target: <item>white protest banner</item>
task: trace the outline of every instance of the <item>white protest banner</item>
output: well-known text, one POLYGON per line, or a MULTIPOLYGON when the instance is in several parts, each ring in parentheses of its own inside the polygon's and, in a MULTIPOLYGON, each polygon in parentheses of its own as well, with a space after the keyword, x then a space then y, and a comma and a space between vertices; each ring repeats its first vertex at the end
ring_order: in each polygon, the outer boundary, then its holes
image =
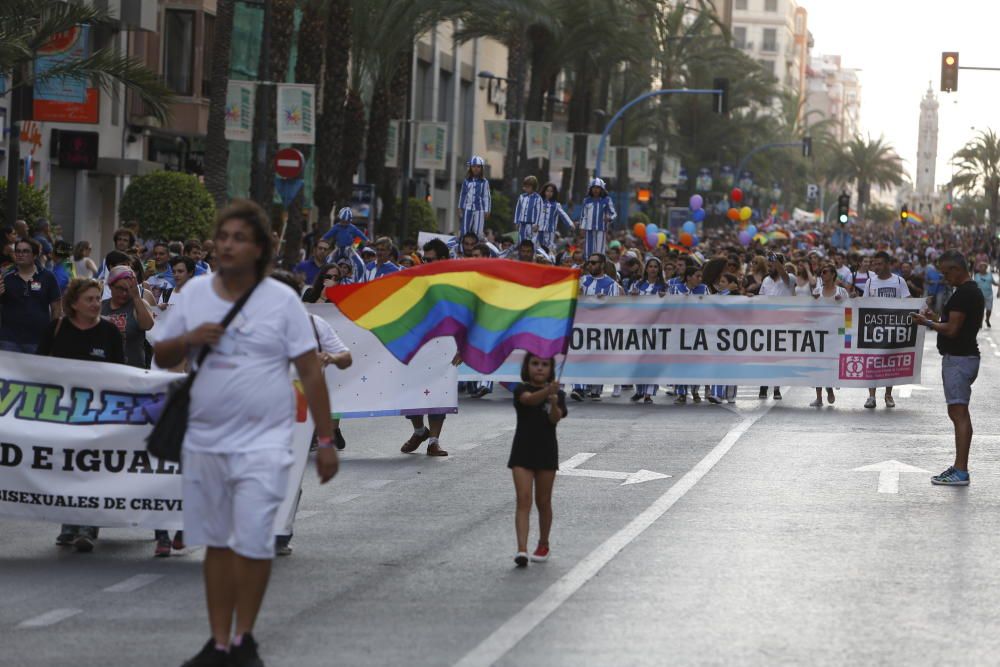
POLYGON ((390 120, 387 130, 387 137, 385 159, 384 166, 394 168, 398 167, 400 140, 400 120, 390 120))
POLYGON ((277 111, 276 115, 277 129, 277 143, 302 144, 311 145, 315 143, 315 86, 311 84, 279 84, 277 88, 277 111))
POLYGON ((526 155, 527 159, 544 159, 549 157, 550 149, 551 123, 545 122, 525 122, 526 148, 526 155))
POLYGON ((567 133, 553 132, 550 139, 551 145, 550 163, 553 170, 567 168, 571 167, 574 154, 574 137, 572 133, 567 133))
POLYGON ((227 94, 225 110, 225 136, 226 140, 248 142, 252 140, 255 100, 255 82, 229 80, 227 88, 227 94))
POLYGON ((485 120, 484 123, 486 147, 487 151, 505 152, 507 148, 510 124, 505 120, 485 120))
POLYGON ((648 148, 642 147, 630 147, 627 149, 628 161, 628 177, 633 180, 642 181, 649 181, 651 177, 648 148))
MULTIPOLYGON (((840 301, 787 297, 667 296, 662 298, 642 296, 614 298, 581 297, 577 306, 571 343, 561 380, 565 383, 602 384, 728 384, 758 386, 861 387, 919 383, 925 330, 912 322, 911 316, 924 305, 920 299, 865 298, 840 301)), ((524 353, 516 352, 490 377, 495 380, 518 381, 524 353)), ((463 366, 459 377, 463 380, 477 379, 480 375, 463 366)))
MULTIPOLYGON (((105 527, 143 527, 153 529, 182 529, 181 471, 179 465, 150 457, 144 448, 151 425, 142 407, 158 398, 177 374, 160 371, 147 371, 124 365, 60 359, 0 351, 0 515, 20 519, 105 527)), ((305 424, 304 398, 299 395, 293 470, 300 480, 307 457, 312 428, 305 424)), ((276 517, 277 532, 287 532, 294 503, 288 501, 276 517)), ((297 486, 290 485, 289 496, 297 496, 297 486)))
POLYGON ((457 369, 451 363, 457 350, 454 340, 450 338, 433 339, 421 348, 408 365, 400 363, 383 345, 373 333, 356 325, 341 314, 333 304, 315 304, 307 307, 309 311, 328 321, 348 348, 352 351, 353 363, 346 371, 328 367, 326 377, 331 396, 331 408, 336 418, 353 418, 457 413, 457 369))
POLYGON ((421 122, 417 126, 417 142, 414 167, 420 169, 428 169, 438 170, 446 168, 447 137, 448 127, 446 123, 421 122))

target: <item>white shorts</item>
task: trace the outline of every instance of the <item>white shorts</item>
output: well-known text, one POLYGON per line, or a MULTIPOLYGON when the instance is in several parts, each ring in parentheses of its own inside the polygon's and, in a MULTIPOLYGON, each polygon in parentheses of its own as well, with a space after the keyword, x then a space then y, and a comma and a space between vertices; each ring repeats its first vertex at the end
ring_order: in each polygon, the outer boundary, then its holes
POLYGON ((283 447, 238 453, 216 454, 184 450, 182 458, 183 480, 183 513, 185 541, 190 544, 229 549, 246 558, 266 560, 274 557, 274 533, 275 515, 288 490, 288 478, 293 459, 292 453, 283 447))

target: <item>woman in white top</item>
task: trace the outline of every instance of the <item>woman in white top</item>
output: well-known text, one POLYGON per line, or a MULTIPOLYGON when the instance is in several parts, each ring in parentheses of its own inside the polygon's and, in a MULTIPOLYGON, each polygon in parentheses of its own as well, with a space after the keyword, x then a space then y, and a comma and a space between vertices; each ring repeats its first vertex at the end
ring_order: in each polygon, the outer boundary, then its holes
POLYGON ((75 271, 78 278, 90 279, 96 275, 98 268, 90 256, 92 252, 92 245, 87 241, 80 241, 74 246, 73 256, 75 271))
POLYGON ((798 263, 798 267, 795 271, 795 296, 812 296, 816 286, 816 278, 813 274, 807 261, 803 260, 798 263))
MULTIPOLYGON (((837 270, 832 264, 827 264, 820 270, 820 286, 816 287, 812 294, 814 298, 827 300, 842 301, 849 298, 848 292, 841 286, 837 284, 837 270)), ((813 407, 823 407, 822 387, 815 387, 816 399, 809 405, 813 407)), ((836 400, 833 387, 826 387, 828 403, 832 405, 836 400)))

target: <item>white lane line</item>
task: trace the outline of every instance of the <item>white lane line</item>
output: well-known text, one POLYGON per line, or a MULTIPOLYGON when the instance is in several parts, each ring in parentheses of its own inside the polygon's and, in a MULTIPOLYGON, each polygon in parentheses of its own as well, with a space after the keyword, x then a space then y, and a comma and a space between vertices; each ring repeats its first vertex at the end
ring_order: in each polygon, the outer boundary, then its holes
POLYGON ((362 483, 362 488, 366 489, 375 490, 380 489, 391 484, 397 480, 389 479, 370 479, 372 480, 367 480, 362 483))
POLYGON ((346 503, 351 501, 357 498, 361 497, 361 494, 341 494, 332 496, 326 500, 326 505, 332 505, 346 503))
POLYGON ((730 430, 718 444, 696 465, 627 525, 596 548, 569 571, 458 661, 456 667, 486 667, 498 661, 599 572, 605 565, 663 515, 692 488, 724 457, 741 437, 774 406, 773 401, 759 411, 749 415, 730 430))
POLYGON ((27 629, 51 626, 76 615, 82 613, 82 609, 66 608, 55 609, 30 619, 25 620, 16 626, 18 628, 23 628, 27 629))
POLYGON ((130 593, 153 583, 165 576, 161 574, 138 574, 109 587, 103 589, 103 592, 112 593, 130 593))

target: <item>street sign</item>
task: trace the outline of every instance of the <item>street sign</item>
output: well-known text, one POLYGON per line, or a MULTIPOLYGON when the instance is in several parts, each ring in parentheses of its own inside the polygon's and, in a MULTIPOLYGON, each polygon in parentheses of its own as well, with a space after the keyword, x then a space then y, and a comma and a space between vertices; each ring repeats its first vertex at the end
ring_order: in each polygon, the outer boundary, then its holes
POLYGON ((807 184, 807 200, 814 200, 818 199, 819 195, 819 188, 818 184, 807 184))
POLYGON ((279 176, 286 179, 294 179, 300 177, 304 169, 304 156, 300 151, 290 148, 285 148, 278 151, 275 155, 274 163, 275 173, 279 176))

